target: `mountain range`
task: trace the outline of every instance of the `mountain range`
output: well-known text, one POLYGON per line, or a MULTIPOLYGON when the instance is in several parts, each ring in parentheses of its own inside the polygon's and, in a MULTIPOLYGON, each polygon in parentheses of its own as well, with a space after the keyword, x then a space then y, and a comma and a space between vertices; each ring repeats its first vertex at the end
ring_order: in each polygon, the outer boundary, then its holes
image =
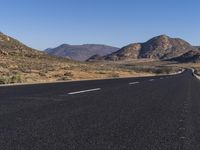
POLYGON ((154 37, 146 42, 142 43, 136 43, 130 44, 120 49, 119 48, 105 45, 95 44, 76 45, 72 45, 64 44, 56 48, 48 49, 44 52, 33 49, 27 46, 15 39, 4 34, 0 32, 0 56, 9 56, 9 58, 19 56, 16 58, 31 58, 29 59, 38 58, 47 58, 45 59, 53 58, 58 60, 62 58, 54 57, 54 55, 69 58, 73 60, 85 61, 83 60, 92 61, 119 61, 137 59, 146 58, 158 60, 171 60, 175 61, 176 60, 180 62, 198 62, 200 50, 200 46, 193 46, 184 40, 179 38, 172 38, 166 35, 162 35, 154 37))
POLYGON ((101 65, 94 63, 90 63, 75 61, 71 59, 50 55, 45 52, 34 49, 27 46, 18 40, 0 32, 0 84, 23 83, 33 83, 50 82, 71 80, 92 79, 99 79, 119 77, 136 76, 135 70, 130 70, 126 68, 119 68, 115 65, 101 65))
MULTIPOLYGON (((168 36, 164 35, 158 36, 151 39, 146 42, 142 43, 134 43, 124 47, 120 49, 104 45, 93 45, 95 44, 78 46, 63 45, 60 47, 72 47, 71 51, 75 51, 76 60, 84 60, 91 56, 87 61, 93 62, 100 61, 103 65, 99 65, 99 63, 89 63, 74 61, 69 55, 64 57, 70 57, 70 59, 47 54, 46 52, 40 51, 29 47, 17 40, 0 32, 0 84, 10 83, 29 82, 38 82, 55 81, 75 79, 80 79, 116 76, 116 74, 113 74, 113 68, 117 66, 118 62, 114 65, 109 66, 110 63, 105 63, 108 65, 104 65, 102 61, 116 61, 137 60, 145 58, 147 59, 175 61, 179 63, 186 63, 190 62, 195 63, 200 63, 200 50, 198 46, 193 46, 187 42, 181 39, 177 38, 172 38, 168 36)), ((117 73, 123 74, 125 71, 120 68, 115 68, 119 72, 117 73)), ((47 49, 48 52, 55 51, 52 49, 47 49)), ((125 70, 129 73, 130 73, 130 70, 125 70)))
POLYGON ((55 48, 49 48, 44 51, 48 53, 48 54, 57 56, 64 57, 79 61, 84 61, 91 57, 91 56, 96 55, 103 56, 109 54, 118 50, 119 50, 119 48, 105 45, 96 44, 92 44, 76 45, 63 44, 55 48))
MULTIPOLYGON (((117 61, 145 58, 147 58, 159 60, 168 60, 173 58, 178 57, 192 50, 197 51, 199 50, 199 47, 195 47, 190 44, 182 39, 178 38, 172 38, 168 36, 164 35, 160 35, 151 39, 146 42, 142 43, 134 43, 124 47, 119 50, 115 52, 102 57, 98 55, 95 55, 88 59, 87 61, 97 61, 101 60, 108 61, 117 61)), ((191 54, 196 54, 194 53, 193 53, 191 54)))

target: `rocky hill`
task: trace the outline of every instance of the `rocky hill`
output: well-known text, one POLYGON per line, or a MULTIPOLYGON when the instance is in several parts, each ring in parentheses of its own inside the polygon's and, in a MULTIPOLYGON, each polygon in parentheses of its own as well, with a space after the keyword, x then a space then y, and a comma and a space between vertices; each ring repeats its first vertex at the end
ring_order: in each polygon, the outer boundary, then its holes
POLYGON ((32 50, 34 49, 28 47, 22 43, 15 39, 4 34, 0 32, 0 55, 3 56, 1 55, 8 56, 13 56, 18 55, 16 56, 32 57, 40 56, 40 55, 44 53, 41 52, 36 50, 32 50))
POLYGON ((112 78, 118 77, 137 76, 149 74, 145 72, 138 73, 133 70, 131 70, 113 65, 103 65, 92 63, 88 64, 88 63, 74 61, 70 59, 59 57, 48 55, 47 53, 36 50, 29 47, 25 45, 17 40, 2 33, 0 33, 0 84, 17 83, 26 83, 45 82, 73 80, 88 79, 112 78))
POLYGON ((176 61, 180 63, 190 63, 188 62, 196 63, 200 62, 200 52, 196 50, 190 50, 192 51, 187 52, 184 54, 178 57, 176 57, 169 60, 172 61, 176 61))
POLYGON ((74 64, 76 63, 72 61, 67 59, 62 59, 57 57, 49 56, 49 55, 45 53, 31 48, 25 45, 19 41, 13 38, 2 33, 0 33, 0 84, 10 83, 31 82, 32 82, 55 81, 62 77, 58 76, 58 71, 56 74, 56 69, 59 69, 63 67, 69 67, 74 64), (57 74, 57 76, 54 75, 57 74))
MULTIPOLYGON (((147 58, 163 60, 168 59, 175 57, 177 57, 191 50, 196 49, 187 42, 181 39, 177 38, 172 38, 168 36, 164 35, 159 36, 155 37, 144 43, 135 43, 124 47, 116 52, 113 53, 105 56, 101 59, 106 60, 115 61, 122 60, 126 60, 143 58, 147 58)), ((95 61, 95 59, 92 60, 95 61)))
POLYGON ((49 54, 57 56, 65 57, 70 58, 74 60, 83 61, 87 60, 89 58, 94 55, 98 55, 103 56, 109 54, 118 50, 120 49, 118 48, 105 45, 92 44, 78 45, 72 45, 64 44, 55 48, 46 49, 45 51, 49 54))
POLYGON ((200 46, 194 46, 194 48, 198 49, 200 52, 200 46))
POLYGON ((87 62, 100 61, 104 60, 105 59, 101 56, 96 54, 96 55, 91 56, 91 57, 86 60, 87 62))

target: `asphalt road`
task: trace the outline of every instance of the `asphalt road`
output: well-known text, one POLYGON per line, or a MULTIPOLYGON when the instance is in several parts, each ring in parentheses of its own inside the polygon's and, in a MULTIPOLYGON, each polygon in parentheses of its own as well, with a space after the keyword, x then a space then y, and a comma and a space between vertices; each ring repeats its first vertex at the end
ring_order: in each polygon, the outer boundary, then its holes
POLYGON ((134 78, 107 80, 88 81, 64 83, 46 84, 5 87, 0 87, 0 150, 200 150, 200 81, 193 77, 191 71, 186 71, 180 75, 157 77, 134 78))

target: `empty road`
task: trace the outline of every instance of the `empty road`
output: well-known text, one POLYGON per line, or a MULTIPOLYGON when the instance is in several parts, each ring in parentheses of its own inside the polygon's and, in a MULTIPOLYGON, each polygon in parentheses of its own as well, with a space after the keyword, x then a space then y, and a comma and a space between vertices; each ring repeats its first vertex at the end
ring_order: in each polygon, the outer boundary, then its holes
POLYGON ((134 78, 106 80, 88 81, 31 85, 27 85, 4 87, 0 87, 0 150, 200 150, 200 81, 192 76, 192 72, 188 70, 181 74, 170 76, 134 78))

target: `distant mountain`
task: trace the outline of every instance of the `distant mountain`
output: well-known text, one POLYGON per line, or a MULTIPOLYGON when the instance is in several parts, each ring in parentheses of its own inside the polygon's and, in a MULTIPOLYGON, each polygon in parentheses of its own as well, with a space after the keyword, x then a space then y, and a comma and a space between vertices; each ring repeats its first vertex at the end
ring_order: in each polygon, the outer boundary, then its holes
POLYGON ((97 55, 95 55, 92 56, 85 61, 89 62, 96 61, 100 61, 104 60, 104 57, 96 54, 97 55))
POLYGON ((94 55, 98 55, 103 56, 109 54, 118 50, 120 49, 115 47, 104 45, 93 44, 77 45, 72 45, 64 44, 55 48, 46 49, 45 52, 52 55, 64 57, 70 58, 74 60, 84 61, 88 59, 89 58, 94 55))
POLYGON ((200 62, 200 52, 197 50, 192 50, 188 52, 187 52, 184 54, 178 57, 176 57, 169 60, 172 61, 176 61, 180 63, 186 63, 191 62, 195 63, 200 62))
MULTIPOLYGON (((168 36, 164 35, 160 35, 160 36, 155 37, 144 43, 136 43, 128 45, 113 53, 105 56, 100 59, 103 60, 115 61, 122 60, 128 60, 132 59, 147 58, 163 60, 168 59, 175 57, 177 57, 191 50, 195 49, 197 48, 195 48, 187 42, 181 39, 177 38, 171 38, 168 36)), ((90 61, 92 60, 92 59, 87 60, 90 61)), ((93 59, 93 61, 95 61, 95 59, 93 59)))

